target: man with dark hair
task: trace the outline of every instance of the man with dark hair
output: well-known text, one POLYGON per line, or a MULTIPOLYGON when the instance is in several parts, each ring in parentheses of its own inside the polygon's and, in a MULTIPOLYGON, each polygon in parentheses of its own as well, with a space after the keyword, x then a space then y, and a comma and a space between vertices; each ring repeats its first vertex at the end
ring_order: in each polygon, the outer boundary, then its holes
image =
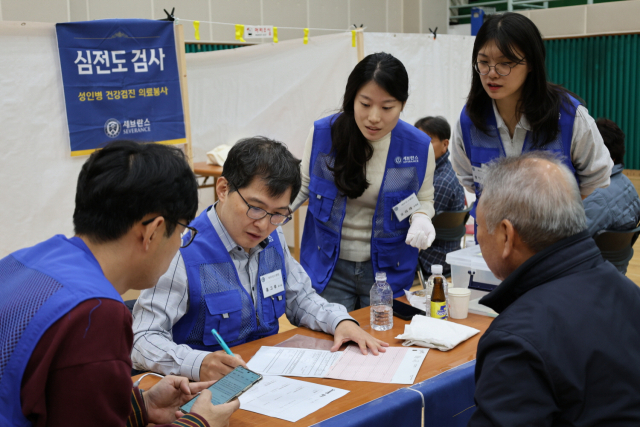
MULTIPOLYGON (((592 236, 602 230, 609 230, 624 231, 634 229, 640 219, 640 199, 635 188, 629 179, 622 173, 624 168, 623 162, 625 153, 625 135, 619 127, 611 120, 600 118, 595 122, 614 163, 611 173, 611 181, 608 187, 595 189, 583 202, 587 218, 587 224, 589 232, 592 236)), ((624 264, 616 266, 622 274, 626 274, 629 259, 624 264)))
POLYGON ((290 203, 294 200, 301 185, 299 162, 282 143, 261 136, 238 141, 230 151, 216 186, 219 201, 203 212, 192 224, 200 232, 189 248, 181 249, 154 289, 143 291, 134 308, 134 349, 132 357, 135 366, 166 374, 179 374, 195 380, 217 379, 243 363, 242 358, 226 355, 210 331, 215 328, 230 347, 277 333, 279 329, 278 319, 285 313, 291 323, 334 334, 333 352, 343 343, 351 340, 358 343, 363 353, 369 348, 376 355, 387 345, 362 330, 341 305, 329 303, 316 293, 306 272, 290 254, 280 227, 291 219, 290 203))
POLYGON ((499 313, 478 343, 476 370, 475 411, 468 426, 640 426, 640 289, 603 259, 598 248, 586 229, 586 219, 576 179, 563 162, 545 151, 532 151, 518 157, 503 157, 486 167, 482 197, 477 208, 477 237, 483 257, 492 273, 503 282, 479 302, 499 313))
POLYGON ((203 395, 193 407, 193 412, 176 421, 176 425, 225 426, 231 414, 239 406, 238 402, 214 407, 210 401, 209 383, 189 383, 186 378, 166 377, 145 393, 131 385, 132 317, 119 295, 131 289, 144 289, 154 285, 181 245, 181 236, 197 211, 197 183, 181 151, 168 146, 121 141, 115 142, 92 154, 82 168, 78 180, 74 221, 76 236, 68 239, 61 234, 30 248, 22 249, 0 260, 0 326, 0 425, 66 426, 73 425, 100 426, 141 426, 151 422, 158 424, 169 423, 181 415, 177 408, 202 390, 203 395))
MULTIPOLYGON (((465 196, 463 188, 458 181, 450 163, 448 148, 451 131, 448 122, 442 117, 433 117, 429 116, 416 121, 415 126, 430 136, 436 160, 433 183, 434 189, 434 206, 436 213, 463 210, 465 206, 465 196)), ((448 253, 460 249, 460 241, 441 241, 436 234, 436 238, 429 249, 420 251, 419 260, 421 267, 426 274, 431 274, 431 265, 442 265, 444 274, 450 273, 451 269, 445 260, 448 253)))

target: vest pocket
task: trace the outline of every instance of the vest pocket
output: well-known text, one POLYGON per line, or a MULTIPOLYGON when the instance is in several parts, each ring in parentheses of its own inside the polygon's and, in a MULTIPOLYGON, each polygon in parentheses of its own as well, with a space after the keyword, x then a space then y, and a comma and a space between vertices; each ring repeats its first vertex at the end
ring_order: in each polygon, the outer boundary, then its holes
POLYGON ((263 318, 261 320, 274 327, 278 322, 278 318, 284 314, 286 307, 286 303, 285 292, 280 292, 282 293, 275 294, 267 298, 263 298, 262 307, 262 314, 263 318))
POLYGON ((417 250, 406 244, 404 240, 404 235, 399 239, 395 238, 391 240, 376 240, 374 243, 377 251, 378 267, 380 269, 392 269, 398 271, 408 268, 413 265, 415 269, 415 261, 417 258, 417 250))
MULTIPOLYGON (((495 159, 502 157, 501 149, 497 148, 480 147, 472 145, 470 151, 467 155, 470 161, 473 166, 481 167, 482 164, 488 163, 495 159)), ((500 140, 497 140, 497 143, 500 143, 500 140)))
POLYGON ((330 277, 331 266, 336 255, 337 243, 339 238, 336 233, 326 231, 323 227, 316 224, 315 231, 315 236, 317 245, 317 255, 318 259, 312 263, 315 267, 313 272, 318 283, 323 284, 327 282, 330 277))
POLYGON ((242 300, 239 290, 231 290, 217 293, 207 294, 204 297, 207 308, 205 315, 205 326, 203 334, 203 343, 206 345, 219 345, 211 332, 211 329, 216 329, 223 339, 228 343, 238 340, 242 318, 242 300))
POLYGON ((337 190, 333 182, 313 176, 310 182, 309 189, 309 210, 318 221, 325 222, 329 221, 333 205, 337 194, 337 190))
POLYGON ((410 227, 409 220, 409 216, 402 221, 399 221, 393 209, 392 208, 415 192, 409 190, 397 192, 389 193, 384 194, 384 215, 383 228, 385 232, 392 233, 398 230, 407 229, 410 227))
POLYGON ((273 300, 273 304, 275 312, 276 319, 278 319, 285 313, 286 309, 286 291, 279 293, 272 296, 273 300))

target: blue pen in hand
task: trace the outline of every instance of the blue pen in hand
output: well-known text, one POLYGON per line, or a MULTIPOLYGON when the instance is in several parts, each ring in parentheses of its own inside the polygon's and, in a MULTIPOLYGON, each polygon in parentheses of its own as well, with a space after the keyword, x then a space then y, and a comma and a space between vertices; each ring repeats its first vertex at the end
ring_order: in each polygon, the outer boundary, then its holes
POLYGON ((234 356, 234 354, 232 353, 227 345, 223 339, 215 329, 212 329, 211 331, 214 337, 218 342, 224 351, 229 355, 234 356))

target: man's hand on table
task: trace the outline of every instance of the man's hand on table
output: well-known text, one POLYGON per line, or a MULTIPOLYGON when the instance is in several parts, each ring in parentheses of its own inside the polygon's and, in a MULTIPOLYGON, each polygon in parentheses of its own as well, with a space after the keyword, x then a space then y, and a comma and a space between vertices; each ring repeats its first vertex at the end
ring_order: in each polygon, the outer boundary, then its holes
MULTIPOLYGON (((185 415, 178 409, 200 392, 205 392, 209 393, 209 400, 204 401, 212 408, 207 408, 201 404, 202 410, 205 414, 200 414, 211 423, 208 419, 216 420, 219 418, 208 417, 209 412, 213 411, 219 416, 229 413, 226 420, 237 407, 229 412, 230 408, 220 408, 216 406, 214 411, 214 405, 210 401, 210 392, 206 389, 212 385, 214 381, 190 383, 188 379, 184 377, 172 376, 167 376, 151 388, 142 394, 148 416, 150 422, 157 424, 168 424, 185 415)), ((214 424, 223 426, 227 424, 214 424)))
POLYGON ((247 367, 246 364, 239 354, 232 356, 221 350, 216 352, 211 353, 204 357, 200 370, 200 380, 203 381, 217 380, 229 373, 238 366, 242 366, 247 367))
POLYGON ((338 350, 342 344, 349 341, 353 341, 359 345, 362 354, 367 355, 368 351, 367 349, 371 349, 372 354, 377 356, 381 352, 385 352, 389 344, 373 337, 358 326, 358 324, 350 320, 343 320, 337 325, 334 335, 334 344, 331 350, 333 352, 338 350))

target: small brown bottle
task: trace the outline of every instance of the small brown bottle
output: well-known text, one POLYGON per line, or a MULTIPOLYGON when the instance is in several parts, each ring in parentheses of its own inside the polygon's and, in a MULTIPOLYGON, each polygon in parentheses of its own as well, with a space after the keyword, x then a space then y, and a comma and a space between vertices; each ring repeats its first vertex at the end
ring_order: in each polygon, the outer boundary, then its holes
POLYGON ((435 277, 433 280, 433 288, 431 297, 430 310, 430 314, 432 318, 442 319, 446 320, 448 315, 447 310, 447 304, 445 296, 443 280, 441 277, 435 277))

